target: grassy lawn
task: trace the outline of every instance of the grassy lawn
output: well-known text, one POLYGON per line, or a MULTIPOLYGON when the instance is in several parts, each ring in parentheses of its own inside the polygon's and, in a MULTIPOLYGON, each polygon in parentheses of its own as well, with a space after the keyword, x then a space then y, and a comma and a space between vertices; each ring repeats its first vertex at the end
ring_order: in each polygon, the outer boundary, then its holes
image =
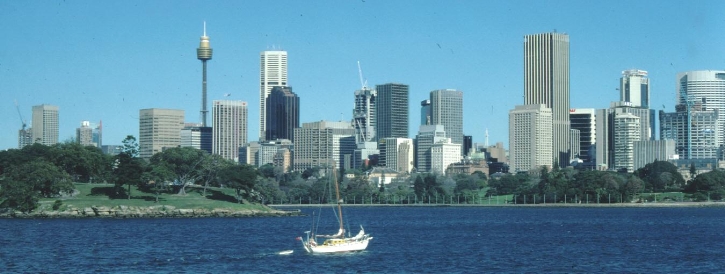
MULTIPOLYGON (((84 208, 94 206, 101 206, 112 207, 124 205, 129 206, 146 207, 160 205, 166 205, 173 206, 180 209, 209 209, 222 208, 234 210, 256 210, 265 211, 270 209, 266 207, 258 204, 237 203, 233 189, 229 189, 215 188, 211 187, 207 189, 206 196, 202 196, 203 191, 203 187, 195 186, 186 187, 187 195, 180 195, 168 193, 163 193, 159 195, 159 202, 156 204, 154 194, 141 191, 132 186, 131 199, 113 199, 104 194, 113 189, 113 184, 97 184, 75 183, 76 190, 80 193, 72 197, 60 198, 64 204, 61 209, 71 206, 77 208, 84 208)), ((40 200, 39 209, 51 210, 53 203, 59 198, 45 198, 40 200)))

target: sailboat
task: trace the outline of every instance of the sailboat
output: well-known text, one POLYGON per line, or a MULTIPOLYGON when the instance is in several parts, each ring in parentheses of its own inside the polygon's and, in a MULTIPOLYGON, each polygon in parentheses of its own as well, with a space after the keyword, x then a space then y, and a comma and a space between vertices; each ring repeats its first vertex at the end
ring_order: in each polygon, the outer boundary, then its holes
POLYGON ((361 251, 365 250, 367 248, 369 241, 373 239, 370 235, 365 233, 364 228, 360 225, 360 231, 354 236, 345 236, 345 232, 342 209, 342 199, 340 198, 340 194, 335 172, 333 167, 333 175, 332 175, 335 186, 337 205, 337 209, 339 225, 339 229, 337 233, 333 235, 318 235, 311 231, 306 231, 306 238, 298 237, 298 238, 302 243, 304 249, 309 253, 335 253, 361 251), (323 238, 325 239, 320 245, 317 241, 317 238, 323 238))

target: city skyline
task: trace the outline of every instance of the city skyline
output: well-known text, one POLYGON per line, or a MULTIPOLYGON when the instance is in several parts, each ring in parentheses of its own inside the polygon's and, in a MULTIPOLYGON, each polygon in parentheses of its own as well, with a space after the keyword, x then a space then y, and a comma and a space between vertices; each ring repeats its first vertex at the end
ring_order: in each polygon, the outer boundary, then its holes
POLYGON ((208 72, 209 100, 227 99, 249 101, 249 137, 256 138, 260 111, 255 102, 259 92, 259 52, 282 48, 289 53, 289 84, 302 99, 300 122, 351 120, 352 93, 359 88, 357 61, 365 63, 365 78, 370 85, 394 82, 409 85, 409 138, 419 131, 419 101, 426 99, 430 90, 451 88, 465 91, 464 112, 464 134, 473 136, 474 142, 482 143, 487 128, 492 143, 508 140, 507 110, 523 102, 523 37, 528 34, 558 31, 571 37, 571 108, 605 108, 619 97, 618 87, 621 71, 634 68, 648 71, 651 81, 652 109, 672 112, 677 99, 676 75, 682 72, 700 70, 721 70, 725 60, 724 40, 719 31, 725 24, 719 15, 725 4, 718 1, 700 1, 683 7, 672 2, 658 3, 656 14, 636 12, 650 9, 651 3, 626 2, 632 8, 623 11, 613 8, 625 2, 583 3, 564 1, 556 6, 532 2, 461 2, 452 4, 429 2, 384 2, 372 0, 347 4, 320 0, 317 4, 287 3, 279 15, 290 20, 271 20, 256 12, 265 2, 223 3, 208 5, 198 2, 188 2, 182 7, 166 2, 93 3, 78 1, 47 3, 0 2, 0 30, 14 38, 0 41, 0 80, 5 84, 0 93, 5 99, 0 126, 7 129, 0 139, 0 149, 16 148, 21 121, 11 101, 17 100, 23 117, 28 120, 33 105, 48 104, 61 107, 59 142, 73 137, 80 121, 104 121, 104 144, 119 144, 127 134, 138 137, 138 110, 149 108, 183 109, 188 114, 185 122, 198 122, 200 66, 196 54, 201 23, 206 21, 215 43, 214 61, 208 72), (342 20, 349 16, 375 15, 376 20, 342 20))

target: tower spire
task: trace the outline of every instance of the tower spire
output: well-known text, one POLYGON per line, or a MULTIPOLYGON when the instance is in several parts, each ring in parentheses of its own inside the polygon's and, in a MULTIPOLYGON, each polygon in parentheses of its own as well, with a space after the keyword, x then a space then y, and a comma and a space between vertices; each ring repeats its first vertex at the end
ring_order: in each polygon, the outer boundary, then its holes
POLYGON ((207 36, 206 33, 206 23, 204 20, 203 25, 203 36, 207 36))

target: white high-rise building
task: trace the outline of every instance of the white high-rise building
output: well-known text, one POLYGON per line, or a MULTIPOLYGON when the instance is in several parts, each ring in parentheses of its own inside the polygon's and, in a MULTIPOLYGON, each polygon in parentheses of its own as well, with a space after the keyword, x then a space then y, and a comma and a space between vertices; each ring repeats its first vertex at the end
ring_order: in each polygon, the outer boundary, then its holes
POLYGON ((543 104, 552 111, 552 155, 563 166, 567 165, 571 156, 569 150, 570 124, 569 120, 570 96, 569 35, 562 33, 543 33, 539 34, 526 35, 524 39, 524 105, 543 104))
POLYGON ((444 138, 444 139, 434 144, 431 148, 431 173, 436 173, 445 175, 447 170, 448 166, 454 163, 460 162, 462 157, 461 150, 462 145, 453 143, 450 138, 444 138))
POLYGON ((641 141, 641 130, 640 117, 630 113, 616 113, 614 119, 613 141, 614 147, 614 159, 613 163, 614 169, 618 170, 625 169, 629 172, 634 172, 634 141, 641 141))
POLYGON ((239 148, 247 143, 248 129, 247 127, 248 111, 247 103, 243 101, 223 100, 214 100, 212 112, 212 153, 222 156, 223 158, 235 161, 239 161, 239 148))
POLYGON ((177 147, 181 145, 181 131, 184 126, 184 110, 166 109, 152 108, 150 109, 141 109, 139 112, 139 153, 141 158, 150 159, 154 154, 162 151, 167 148, 177 147))
POLYGON ((266 101, 271 92, 273 87, 278 86, 286 87, 288 82, 287 69, 287 52, 282 50, 270 50, 260 52, 260 102, 259 139, 264 141, 267 121, 266 118, 266 101))
POLYGON ((537 170, 544 166, 551 168, 554 161, 551 148, 552 144, 552 114, 551 110, 541 103, 536 105, 519 105, 509 112, 509 155, 510 167, 512 172, 527 172, 531 170, 537 170))
MULTIPOLYGON (((688 101, 692 105, 701 103, 702 110, 707 111, 717 109, 719 117, 719 125, 725 125, 725 75, 725 71, 719 70, 702 70, 700 71, 690 71, 677 74, 677 100, 678 104, 687 105, 688 101)), ((723 145, 725 140, 725 126, 723 126, 717 133, 718 145, 723 145)))

